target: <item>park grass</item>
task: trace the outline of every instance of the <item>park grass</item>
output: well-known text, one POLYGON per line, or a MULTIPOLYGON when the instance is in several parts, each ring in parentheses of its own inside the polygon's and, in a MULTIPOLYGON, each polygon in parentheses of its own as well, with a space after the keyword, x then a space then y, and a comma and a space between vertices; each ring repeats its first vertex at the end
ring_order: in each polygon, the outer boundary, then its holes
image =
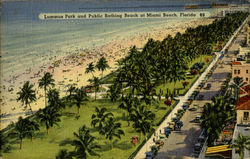
MULTIPOLYGON (((198 75, 188 75, 187 77, 186 75, 186 80, 184 80, 189 82, 189 85, 184 88, 182 84, 183 81, 177 81, 174 87, 174 82, 165 84, 162 84, 156 87, 156 93, 158 94, 160 91, 161 90, 163 91, 163 95, 165 95, 167 92, 167 87, 172 93, 174 88, 177 90, 179 90, 179 94, 182 95, 186 94, 185 93, 196 79, 198 78, 198 75)), ((190 67, 194 64, 198 62, 203 62, 205 63, 203 67, 200 71, 201 72, 203 72, 206 68, 209 63, 206 63, 205 60, 207 58, 210 60, 208 61, 212 61, 213 57, 210 55, 201 55, 201 56, 193 60, 192 62, 188 63, 188 65, 189 69, 186 71, 189 71, 190 67)))
MULTIPOLYGON (((92 135, 96 137, 96 143, 102 147, 97 151, 101 156, 90 156, 87 158, 99 159, 97 158, 106 159, 115 159, 117 158, 122 159, 128 158, 136 149, 140 145, 133 146, 130 141, 131 136, 139 135, 132 126, 132 121, 129 127, 126 118, 126 113, 124 110, 118 109, 119 102, 112 102, 108 99, 99 99, 95 100, 91 99, 80 107, 80 117, 77 121, 76 116, 77 109, 76 106, 69 107, 71 104, 70 100, 66 102, 67 107, 62 111, 61 121, 58 126, 54 126, 53 128, 50 128, 49 135, 46 134, 46 130, 44 125, 40 126, 40 131, 37 132, 32 143, 30 138, 25 138, 23 141, 23 149, 19 151, 19 141, 14 138, 10 139, 10 143, 12 143, 12 148, 9 153, 4 153, 3 155, 4 159, 50 159, 54 158, 58 153, 60 149, 66 149, 71 152, 75 148, 69 144, 63 144, 70 140, 74 139, 73 132, 78 132, 78 129, 84 125, 85 125, 89 128, 92 135), (103 136, 98 133, 97 129, 91 127, 90 123, 92 114, 95 113, 95 107, 102 108, 106 108, 113 113, 116 120, 120 122, 125 133, 125 136, 122 136, 121 139, 113 139, 113 148, 111 151, 110 148, 109 141, 103 136)), ((162 100, 159 102, 153 104, 149 107, 151 111, 155 113, 156 117, 152 126, 156 129, 158 124, 171 107, 167 107, 162 100)), ((188 76, 191 77, 185 80, 189 82, 189 84, 184 90, 182 85, 182 81, 176 83, 175 88, 180 89, 179 94, 185 93, 185 92, 196 79, 198 75, 194 76, 188 76)), ((204 59, 208 58, 212 61, 212 56, 207 55, 203 55, 200 57, 195 59, 187 65, 191 67, 194 63, 204 61, 204 59)), ((169 83, 166 85, 162 84, 157 87, 157 92, 161 89, 165 94, 167 86, 172 91, 174 87, 174 83, 169 83)), ((204 70, 209 63, 205 63, 205 64, 201 71, 205 71, 204 70)), ((146 138, 142 136, 141 141, 142 141, 146 138)), ((176 103, 173 101, 172 106, 176 103)), ((110 78, 115 78, 111 76, 110 78)))
MULTIPOLYGON (((96 151, 100 154, 100 157, 96 156, 89 156, 88 158, 115 159, 120 158, 118 159, 128 158, 136 149, 140 145, 133 146, 130 141, 131 136, 139 135, 134 129, 131 122, 129 127, 127 122, 124 117, 125 115, 125 111, 120 109, 117 107, 120 102, 113 103, 108 99, 99 99, 95 101, 92 99, 81 107, 79 115, 81 116, 78 120, 75 118, 77 109, 76 106, 68 107, 62 111, 62 115, 61 120, 57 126, 50 128, 49 135, 46 134, 46 130, 44 125, 40 126, 40 131, 37 132, 32 143, 30 138, 25 138, 23 141, 23 149, 19 151, 19 141, 15 138, 9 139, 12 144, 12 148, 9 153, 4 153, 3 156, 4 159, 53 159, 58 153, 60 149, 66 149, 69 151, 75 150, 70 144, 64 145, 69 139, 74 139, 73 132, 78 132, 78 129, 85 124, 89 128, 92 135, 96 137, 97 144, 101 146, 101 149, 96 151), (95 107, 103 108, 104 106, 109 111, 113 113, 116 120, 120 122, 125 133, 125 136, 122 136, 121 139, 113 139, 113 148, 111 151, 110 148, 109 141, 103 136, 98 133, 97 129, 91 127, 90 124, 92 115, 95 111, 95 107)), ((149 108, 156 114, 156 118, 153 124, 155 129, 157 127, 156 125, 168 111, 171 108, 164 105, 163 101, 160 101, 159 104, 153 105, 149 108)), ((145 140, 143 135, 141 141, 145 140)))

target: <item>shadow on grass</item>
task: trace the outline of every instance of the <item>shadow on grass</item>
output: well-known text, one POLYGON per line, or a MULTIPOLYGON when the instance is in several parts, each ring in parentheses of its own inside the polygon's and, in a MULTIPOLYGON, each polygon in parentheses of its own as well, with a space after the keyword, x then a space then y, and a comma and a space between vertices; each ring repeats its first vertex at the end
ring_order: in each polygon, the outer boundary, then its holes
POLYGON ((87 129, 91 130, 89 131, 92 132, 98 132, 98 128, 96 127, 91 127, 87 129))
POLYGON ((115 140, 113 143, 113 147, 116 148, 123 150, 125 150, 133 148, 133 145, 130 143, 126 141, 120 142, 118 141, 120 140, 115 140))
POLYGON ((62 115, 68 117, 75 117, 76 113, 70 112, 63 112, 62 115))
POLYGON ((59 142, 59 146, 64 146, 68 144, 71 144, 72 140, 69 138, 67 138, 59 142))
POLYGON ((127 121, 127 117, 124 113, 120 116, 116 116, 115 119, 118 121, 122 120, 123 121, 127 121))
POLYGON ((186 79, 193 79, 194 76, 187 76, 186 79))
POLYGON ((105 140, 104 145, 100 145, 101 148, 98 150, 96 151, 102 152, 106 151, 110 151, 110 143, 106 141, 105 140))
MULTIPOLYGON (((123 150, 125 150, 133 148, 133 145, 132 144, 127 142, 128 141, 118 142, 120 141, 116 139, 116 140, 113 141, 113 149, 115 148, 123 150)), ((100 145, 101 147, 98 151, 100 152, 109 151, 111 150, 110 146, 110 142, 109 141, 105 141, 104 144, 105 145, 100 145)))
POLYGON ((47 136, 46 132, 40 132, 36 133, 36 134, 34 138, 37 138, 42 139, 46 137, 47 136))
POLYGON ((159 107, 158 110, 166 110, 168 108, 166 107, 159 107))

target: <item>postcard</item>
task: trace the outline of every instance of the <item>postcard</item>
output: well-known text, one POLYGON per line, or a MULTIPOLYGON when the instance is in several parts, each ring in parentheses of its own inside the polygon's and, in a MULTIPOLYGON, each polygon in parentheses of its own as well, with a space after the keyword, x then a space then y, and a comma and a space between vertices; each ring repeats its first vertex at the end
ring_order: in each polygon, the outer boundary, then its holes
POLYGON ((5 159, 83 159, 87 158, 100 159, 137 159, 204 158, 250 158, 250 154, 248 150, 249 138, 250 89, 249 16, 249 1, 201 0, 81 0, 60 1, 28 0, 2 0, 1 5, 1 62, 0 66, 1 146, 1 157, 5 159))

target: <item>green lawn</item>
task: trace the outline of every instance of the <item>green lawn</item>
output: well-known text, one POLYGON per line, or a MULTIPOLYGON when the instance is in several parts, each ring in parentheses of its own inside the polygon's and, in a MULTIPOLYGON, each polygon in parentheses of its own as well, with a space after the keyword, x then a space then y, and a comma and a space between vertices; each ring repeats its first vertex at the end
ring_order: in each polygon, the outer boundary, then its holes
MULTIPOLYGON (((12 145, 13 149, 8 153, 3 154, 4 159, 53 159, 56 155, 60 149, 74 150, 71 145, 66 145, 60 146, 63 142, 69 139, 73 139, 73 132, 77 132, 79 127, 85 124, 91 130, 91 134, 97 138, 96 141, 101 147, 101 149, 97 151, 101 157, 94 157, 92 156, 87 158, 118 159, 125 159, 129 157, 136 149, 139 144, 135 147, 130 143, 130 138, 135 135, 140 135, 136 133, 132 127, 132 122, 129 127, 127 121, 123 119, 125 111, 118 109, 117 106, 119 102, 115 103, 111 103, 108 99, 100 99, 96 101, 92 100, 87 103, 87 105, 81 107, 80 112, 80 117, 77 121, 74 114, 77 110, 76 106, 71 107, 67 107, 63 112, 59 126, 55 126, 51 128, 48 137, 46 131, 44 125, 42 126, 40 131, 35 135, 33 142, 28 138, 24 139, 23 145, 23 149, 19 151, 19 141, 15 139, 12 139, 13 144, 12 145), (108 109, 108 111, 112 112, 117 120, 122 123, 122 128, 125 132, 125 136, 122 136, 121 140, 114 140, 113 149, 110 151, 109 141, 104 138, 106 137, 99 135, 96 129, 90 127, 91 117, 95 110, 95 106, 100 108, 104 107, 108 109)), ((166 113, 170 107, 165 106, 161 100, 158 110, 155 105, 150 108, 156 115, 156 119, 154 123, 156 125, 166 113)))
MULTIPOLYGON (((140 144, 134 147, 130 142, 130 138, 135 135, 139 135, 132 127, 132 122, 129 127, 128 124, 124 117, 126 113, 124 110, 118 109, 119 102, 113 103, 108 99, 99 99, 95 101, 92 98, 86 105, 82 105, 80 112, 80 118, 76 121, 75 114, 77 110, 76 106, 71 107, 67 107, 63 110, 61 120, 59 126, 55 126, 50 129, 49 135, 46 134, 45 126, 42 125, 39 132, 37 132, 32 143, 29 138, 24 139, 23 145, 23 149, 19 151, 19 141, 16 139, 11 139, 12 147, 11 152, 3 154, 4 159, 53 159, 58 153, 60 149, 67 149, 69 152, 75 148, 70 145, 63 145, 63 143, 69 139, 74 139, 73 132, 78 132, 78 129, 85 124, 90 130, 92 135, 96 137, 96 141, 101 147, 101 149, 97 151, 101 157, 97 157, 91 156, 87 158, 118 159, 125 159, 129 157, 136 149, 140 144), (122 124, 122 128, 125 132, 125 136, 122 136, 121 140, 115 139, 113 142, 113 148, 114 149, 110 150, 109 141, 103 136, 99 135, 98 131, 90 126, 91 118, 92 115, 95 111, 95 106, 100 108, 104 107, 114 114, 114 117, 122 124)), ((165 106, 163 100, 158 104, 155 104, 150 107, 151 111, 155 112, 156 118, 153 124, 155 129, 157 128, 156 124, 163 118, 170 108, 170 107, 165 106)), ((184 90, 181 81, 176 83, 175 88, 180 88, 180 93, 184 93, 190 86, 197 76, 190 76, 191 78, 185 81, 189 81, 189 85, 184 90)), ((212 56, 205 55, 196 59, 191 63, 189 65, 190 68, 194 63, 204 61, 205 58, 212 60, 212 56)), ((157 87, 158 92, 161 87, 165 94, 166 86, 173 90, 173 83, 165 85, 161 85, 157 87)), ((207 64, 202 68, 205 69, 207 64)), ((144 137, 140 140, 143 141, 144 137)), ((175 102, 172 103, 174 106, 175 102)))

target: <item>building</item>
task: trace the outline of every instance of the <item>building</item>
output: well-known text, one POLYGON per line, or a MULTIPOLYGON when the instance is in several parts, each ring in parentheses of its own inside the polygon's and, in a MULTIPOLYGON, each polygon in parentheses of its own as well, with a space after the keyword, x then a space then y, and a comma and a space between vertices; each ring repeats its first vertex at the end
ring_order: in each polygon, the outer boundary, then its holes
POLYGON ((250 84, 250 63, 248 63, 244 61, 235 61, 237 62, 232 62, 232 78, 237 77, 237 76, 242 78, 244 82, 247 82, 245 83, 250 84))
POLYGON ((247 61, 247 55, 250 54, 250 47, 243 47, 239 46, 238 52, 240 53, 237 54, 236 61, 247 61))
POLYGON ((230 6, 230 8, 222 10, 221 12, 221 16, 223 17, 227 15, 228 14, 240 12, 248 12, 249 13, 250 12, 249 5, 239 5, 235 6, 230 6))
MULTIPOLYGON (((233 138, 233 141, 237 139, 239 133, 245 136, 245 135, 249 135, 250 128, 249 130, 250 122, 250 85, 243 87, 241 91, 239 93, 240 95, 244 93, 243 92, 242 90, 244 90, 244 92, 248 91, 248 94, 243 96, 244 97, 240 97, 237 101, 236 107, 235 107, 237 115, 237 123, 235 127, 233 138)), ((236 152, 235 154, 235 149, 233 149, 232 152, 232 158, 234 159, 239 158, 239 156, 236 152)), ((250 158, 250 152, 247 150, 245 150, 244 153, 246 159, 249 158, 250 158)))
POLYGON ((237 124, 250 125, 250 93, 249 91, 249 95, 245 95, 245 96, 239 98, 237 101, 236 107, 235 107, 237 115, 237 124))

